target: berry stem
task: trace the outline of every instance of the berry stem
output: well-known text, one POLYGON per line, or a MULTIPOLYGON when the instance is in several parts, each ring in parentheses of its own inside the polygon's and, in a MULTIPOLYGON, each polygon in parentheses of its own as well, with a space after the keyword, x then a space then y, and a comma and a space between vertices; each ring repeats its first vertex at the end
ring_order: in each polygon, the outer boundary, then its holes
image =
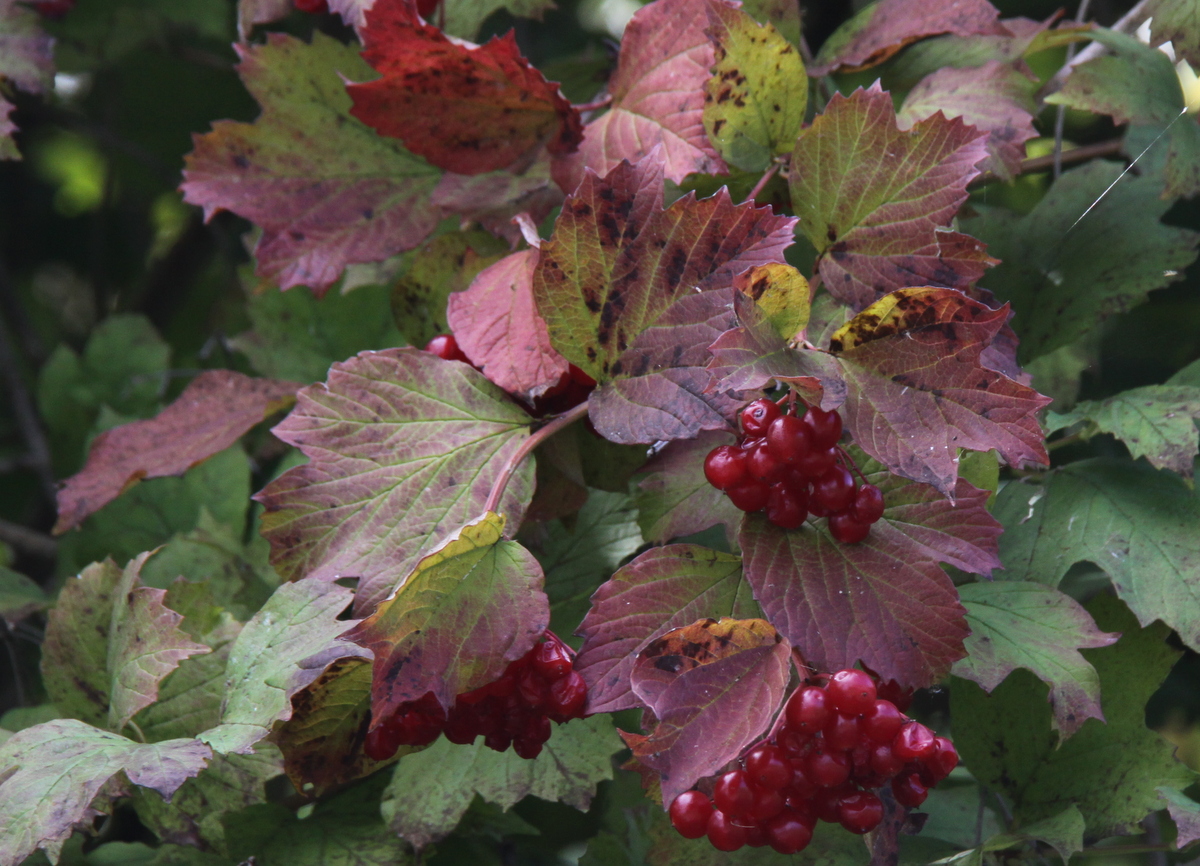
POLYGON ((839 445, 836 447, 840 461, 848 468, 851 469, 863 484, 869 483, 855 462, 845 450, 839 445))
POLYGON ((764 173, 747 196, 746 201, 750 203, 754 203, 757 197, 782 166, 780 162, 773 162, 764 173))
POLYGON ((484 511, 495 511, 512 476, 523 461, 536 447, 562 429, 587 415, 590 401, 586 400, 559 416, 531 434, 503 467, 490 492, 484 506, 484 511))

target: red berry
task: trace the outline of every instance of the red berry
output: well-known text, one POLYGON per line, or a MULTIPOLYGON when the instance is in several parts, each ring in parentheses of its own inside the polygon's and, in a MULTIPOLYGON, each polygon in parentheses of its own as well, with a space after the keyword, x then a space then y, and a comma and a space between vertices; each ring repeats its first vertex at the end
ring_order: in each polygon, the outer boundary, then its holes
POLYGON ((719 850, 729 852, 740 849, 748 840, 747 828, 734 823, 732 818, 719 810, 714 810, 709 818, 707 829, 708 838, 713 847, 719 850))
POLYGON ((789 726, 785 726, 778 733, 776 738, 778 743, 790 757, 796 757, 805 754, 812 739, 812 734, 797 730, 789 726))
POLYGON ((513 740, 512 745, 513 751, 521 758, 527 760, 532 760, 538 757, 542 750, 544 745, 544 741, 522 737, 518 737, 513 740))
POLYGON ((572 655, 570 649, 555 635, 547 630, 546 637, 543 643, 537 645, 532 652, 531 661, 533 667, 541 677, 550 682, 556 681, 568 675, 572 670, 572 655))
POLYGON ((803 758, 792 758, 791 762, 793 771, 791 780, 788 786, 784 791, 786 800, 792 808, 798 808, 794 801, 809 802, 821 788, 808 777, 806 769, 807 760, 803 758))
POLYGON ((782 480, 784 473, 784 465, 774 458, 766 447, 759 446, 747 450, 746 466, 750 477, 769 484, 782 480))
POLYGON ((722 445, 712 450, 707 456, 704 463, 705 477, 712 486, 720 490, 726 490, 746 481, 748 477, 746 457, 748 456, 746 451, 733 445, 722 445))
POLYGON ((876 684, 867 672, 855 669, 848 669, 834 673, 826 687, 827 699, 838 712, 848 715, 865 715, 874 711, 876 698, 876 684))
POLYGON ((697 839, 707 834, 709 820, 713 810, 713 804, 706 795, 696 790, 689 790, 678 796, 672 803, 669 809, 671 823, 678 833, 685 838, 697 839))
POLYGON ((764 789, 779 790, 790 784, 793 774, 792 767, 783 749, 775 745, 765 744, 754 749, 745 758, 745 771, 753 784, 764 789))
POLYGON ((364 742, 364 751, 367 756, 376 761, 386 760, 394 755, 400 745, 391 726, 392 717, 389 717, 369 731, 364 742))
POLYGON ((877 683, 878 698, 887 700, 894 704, 901 713, 905 712, 911 704, 914 691, 912 687, 902 687, 895 679, 877 683))
POLYGON ((873 830, 882 821, 882 803, 876 794, 866 791, 860 791, 850 796, 842 799, 839 805, 839 821, 846 830, 861 835, 873 830))
POLYGON ((719 777, 714 786, 713 799, 715 807, 725 814, 734 817, 741 817, 747 815, 755 804, 755 793, 745 772, 741 770, 732 770, 719 777))
POLYGON ((834 711, 830 707, 824 690, 814 686, 806 686, 796 691, 789 700, 785 709, 786 719, 789 726, 798 732, 814 734, 822 730, 832 717, 834 711))
POLYGON ((817 818, 828 823, 838 823, 840 818, 840 804, 843 799, 857 793, 858 789, 851 783, 847 782, 836 787, 821 789, 813 801, 813 810, 817 818))
POLYGON ((914 773, 907 773, 892 780, 891 785, 892 792, 897 802, 906 807, 913 808, 920 806, 927 797, 928 789, 920 782, 918 774, 914 773))
POLYGON ((834 539, 843 544, 854 544, 860 542, 866 538, 870 531, 870 525, 859 523, 849 512, 833 514, 829 517, 828 522, 830 533, 834 539))
POLYGON ((781 791, 762 788, 752 784, 751 787, 754 797, 753 803, 750 809, 744 814, 749 821, 760 823, 773 817, 783 811, 785 807, 785 801, 781 791))
POLYGON ((725 491, 728 498, 737 508, 745 512, 756 512, 762 510, 768 504, 770 493, 770 486, 760 481, 750 480, 725 491))
POLYGON ((747 836, 746 847, 759 848, 766 846, 768 842, 764 829, 760 824, 756 824, 746 827, 747 836))
POLYGON ((814 448, 795 462, 794 467, 809 478, 815 478, 821 476, 836 465, 838 454, 835 448, 818 449, 814 448))
POLYGON ((774 402, 766 398, 761 398, 752 402, 742 410, 740 416, 744 433, 749 437, 758 437, 764 435, 773 421, 780 415, 780 410, 774 402))
POLYGON ((852 514, 859 523, 870 524, 878 521, 882 517, 884 510, 884 502, 881 490, 874 485, 864 484, 857 489, 851 509, 852 514))
POLYGON ((553 720, 561 723, 581 716, 587 697, 587 686, 581 675, 574 670, 569 675, 551 684, 549 692, 547 715, 553 720))
POLYGON ((500 752, 504 752, 510 747, 512 740, 511 736, 502 732, 495 732, 485 736, 484 745, 493 750, 500 752))
POLYGON ((860 722, 857 716, 836 713, 822 731, 828 748, 835 750, 846 751, 853 749, 861 742, 860 722))
POLYGON ((923 763, 920 775, 922 781, 928 787, 932 787, 944 780, 957 765, 959 761, 959 757, 955 747, 949 739, 942 737, 935 737, 935 751, 923 763))
POLYGON ((766 508, 766 515, 769 522, 784 529, 795 529, 802 525, 807 517, 807 492, 797 494, 783 484, 776 484, 771 487, 766 508))
POLYGON ((424 19, 428 20, 436 8, 440 0, 417 0, 416 4, 418 13, 424 19))
POLYGON ((897 775, 904 769, 905 761, 895 755, 890 744, 878 744, 871 749, 870 758, 870 768, 876 774, 885 778, 891 778, 897 775))
POLYGON ((766 839, 773 849, 782 854, 788 855, 797 853, 805 848, 811 840, 813 832, 813 820, 789 809, 771 819, 765 826, 766 839))
POLYGON ((774 458, 786 464, 793 464, 811 451, 811 428, 804 420, 792 415, 781 415, 772 422, 766 434, 767 446, 774 458))
POLYGON ((853 476, 845 467, 836 465, 812 482, 812 497, 833 515, 847 510, 853 505, 855 494, 855 486, 853 476))
POLYGON ((850 763, 849 759, 844 751, 834 751, 822 749, 817 749, 808 755, 806 767, 806 774, 808 778, 819 786, 829 788, 839 786, 848 780, 850 775, 850 763))
POLYGON ((521 698, 530 708, 541 709, 545 707, 548 696, 548 685, 539 673, 531 668, 525 668, 516 677, 517 691, 521 698))
POLYGON ((37 13, 43 17, 48 19, 55 20, 60 19, 73 10, 76 4, 76 0, 35 0, 31 4, 37 13))
POLYGON ((425 350, 445 360, 461 361, 470 364, 469 360, 460 349, 454 336, 450 334, 437 335, 425 346, 425 350))
MULTIPOLYGON (((586 389, 592 389, 596 387, 597 383, 595 379, 575 365, 570 363, 568 370, 568 374, 572 382, 586 389)), ((433 0, 433 7, 439 0, 433 0)), ((424 18, 424 13, 421 13, 424 18)))
POLYGON ((874 743, 885 743, 890 744, 900 729, 904 724, 905 718, 897 708, 890 701, 878 699, 874 703, 873 710, 863 717, 862 730, 866 737, 874 743))
POLYGON ((836 410, 826 412, 818 406, 811 406, 807 413, 806 418, 813 432, 813 446, 817 449, 831 448, 838 442, 842 433, 842 419, 836 410))
POLYGON ((898 732, 892 744, 893 751, 901 760, 922 762, 932 755, 937 747, 934 734, 929 728, 917 722, 910 722, 898 732))

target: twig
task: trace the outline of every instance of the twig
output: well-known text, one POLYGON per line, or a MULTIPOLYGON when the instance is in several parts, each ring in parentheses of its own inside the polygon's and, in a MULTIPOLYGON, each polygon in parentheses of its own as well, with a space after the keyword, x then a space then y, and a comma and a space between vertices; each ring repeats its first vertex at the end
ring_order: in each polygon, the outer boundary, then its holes
POLYGON ((1045 447, 1048 453, 1062 447, 1086 440, 1086 437, 1080 432, 1069 434, 1051 442, 1046 443, 1045 447))
MULTIPOLYGON (((1065 124, 1065 116, 1066 106, 1062 104, 1057 106, 1054 134, 1053 163, 1053 177, 1056 181, 1062 172, 1062 147, 1065 124)), ((1085 23, 1090 0, 1081 0, 1075 19, 1076 24, 1085 23)), ((1076 52, 1076 43, 1072 42, 1067 46, 1066 65, 1070 64, 1076 52)))
MULTIPOLYGON (((1122 139, 1111 139, 1106 141, 1078 147, 1062 152, 1061 159, 1063 165, 1071 165, 1101 157, 1118 155, 1123 152, 1124 143, 1122 139)), ((1046 170, 1053 167, 1055 157, 1051 155, 1023 159, 1017 174, 1018 176, 1046 170)), ((987 172, 977 177, 968 184, 968 190, 974 190, 999 179, 993 172, 987 172)))
POLYGON ((613 99, 612 94, 607 94, 601 98, 588 103, 578 104, 571 106, 579 112, 583 113, 600 109, 606 107, 612 103, 613 99))
POLYGON ((504 493, 510 479, 522 462, 536 447, 562 429, 587 415, 589 400, 581 403, 536 431, 527 439, 505 464, 495 482, 484 505, 484 511, 495 511, 504 493))
POLYGON ((35 530, 0 518, 0 540, 20 549, 32 555, 47 559, 54 559, 57 554, 57 541, 51 537, 35 530))
POLYGON ((22 707, 26 706, 26 695, 15 643, 7 623, 0 619, 0 625, 3 629, 2 641, 9 658, 17 706, 22 707))
POLYGON ((1139 844, 1104 846, 1085 847, 1078 853, 1083 856, 1094 855, 1139 854, 1143 853, 1170 852, 1175 850, 1174 846, 1164 843, 1156 844, 1139 844))
POLYGON ((750 203, 754 203, 757 197, 782 166, 782 162, 773 161, 752 189, 748 195, 746 201, 750 203))
POLYGON ((22 378, 15 353, 8 337, 7 322, 0 316, 0 367, 3 371, 18 426, 29 450, 31 465, 41 481, 43 490, 51 502, 55 501, 57 493, 52 464, 51 452, 45 435, 42 429, 29 392, 22 378))
MULTIPOLYGON (((1081 65, 1103 54, 1108 48, 1102 43, 1093 41, 1061 67, 1053 78, 1048 83, 1041 92, 1052 92, 1059 89, 1074 67, 1081 65)), ((1130 10, 1109 28, 1113 31, 1126 33, 1135 29, 1145 18, 1145 8, 1150 0, 1140 0, 1130 10)))

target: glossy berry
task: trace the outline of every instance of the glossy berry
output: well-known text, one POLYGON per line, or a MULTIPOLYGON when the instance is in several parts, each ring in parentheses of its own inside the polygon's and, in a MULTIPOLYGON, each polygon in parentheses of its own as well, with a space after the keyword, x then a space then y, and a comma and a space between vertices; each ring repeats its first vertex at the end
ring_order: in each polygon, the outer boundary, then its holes
POLYGON ((876 687, 874 680, 864 671, 853 669, 837 671, 832 675, 826 688, 827 699, 838 712, 847 715, 866 715, 875 711, 876 687))
POLYGON ((869 524, 876 522, 882 517, 884 510, 884 502, 881 490, 874 485, 864 484, 857 489, 851 509, 854 518, 860 523, 869 524))
POLYGON ((780 790, 791 784, 793 773, 792 766, 783 749, 778 746, 766 744, 755 748, 745 758, 745 771, 750 780, 755 786, 771 790, 780 790))
POLYGON ((809 686, 797 690, 792 696, 785 709, 787 722, 794 730, 814 734, 823 729, 833 716, 833 711, 828 704, 825 691, 817 687, 809 686))
POLYGON ((859 523, 850 513, 834 513, 829 518, 829 531, 833 538, 843 544, 854 544, 860 542, 866 538, 870 531, 870 525, 859 523))
POLYGON ((811 840, 813 832, 812 818, 807 820, 801 815, 792 810, 787 810, 769 821, 764 828, 769 845, 777 852, 787 855, 798 853, 806 847, 811 840))
POLYGON ((818 749, 809 754, 806 766, 806 776, 820 787, 830 788, 838 786, 846 782, 850 776, 850 761, 844 751, 834 751, 822 749, 818 749))
POLYGON ((779 790, 773 790, 750 785, 754 796, 752 805, 745 814, 747 820, 756 823, 760 823, 774 817, 785 809, 785 799, 779 790))
POLYGON ((759 446, 748 451, 746 461, 747 471, 752 478, 771 484, 781 480, 784 474, 785 466, 773 457, 767 448, 759 446))
POLYGON ((830 447, 825 449, 814 448, 794 463, 795 468, 811 478, 818 477, 836 466, 838 454, 835 448, 830 447))
POLYGON ((892 702, 885 700, 877 699, 871 712, 863 717, 862 730, 867 739, 874 743, 885 744, 890 744, 904 724, 904 716, 892 702))
POLYGON ((904 774, 892 780, 891 787, 893 795, 898 803, 909 808, 916 808, 924 802, 928 794, 928 788, 920 782, 918 774, 914 772, 904 774))
POLYGON ((544 642, 536 646, 533 652, 531 661, 534 669, 543 678, 550 681, 554 681, 569 675, 572 669, 572 654, 568 647, 551 633, 544 642))
POLYGON ((719 777, 713 788, 713 801, 716 808, 727 815, 734 817, 745 816, 754 807, 755 793, 745 772, 741 770, 732 770, 719 777))
POLYGON ((581 712, 587 700, 587 685, 579 673, 572 671, 568 676, 554 682, 549 689, 548 705, 549 709, 547 714, 551 720, 562 722, 577 717, 581 712))
POLYGON ((829 748, 836 750, 845 751, 851 750, 861 742, 860 722, 857 716, 836 713, 823 730, 823 735, 829 748))
POLYGON ((862 835, 874 829, 882 821, 882 802, 876 794, 866 791, 860 791, 841 800, 838 809, 839 822, 848 831, 862 835))
POLYGON ((732 445, 722 445, 712 450, 705 459, 704 466, 705 477, 711 485, 719 490, 725 491, 749 479, 746 462, 747 451, 732 445))
POLYGON ((771 487, 763 482, 751 479, 726 491, 728 497, 734 506, 745 512, 756 512, 762 510, 768 504, 771 487))
POLYGON ((740 415, 743 432, 749 436, 756 437, 764 435, 772 423, 780 414, 779 407, 772 401, 766 398, 761 398, 754 401, 744 408, 740 415))
POLYGON ((798 493, 783 484, 776 484, 771 487, 766 507, 766 516, 771 523, 785 529, 795 529, 803 524, 808 515, 807 508, 808 497, 807 492, 803 490, 798 493))
POLYGON ((425 350, 445 360, 459 361, 470 364, 469 360, 459 347, 457 342, 453 335, 449 334, 437 335, 426 344, 425 350))
POLYGON ((885 779, 889 779, 899 774, 905 768, 905 761, 897 757, 889 744, 877 744, 870 751, 869 766, 873 773, 885 779))
POLYGON ((782 415, 774 420, 768 429, 766 436, 767 447, 776 459, 787 464, 794 464, 812 450, 811 441, 811 429, 804 420, 793 415, 782 415))
POLYGON ((934 734, 929 728, 917 722, 910 722, 899 731, 893 741, 892 748, 896 756, 906 761, 923 762, 932 755, 937 747, 934 734))
POLYGON ((944 780, 957 765, 959 760, 958 753, 951 741, 943 737, 935 737, 935 751, 924 761, 920 775, 922 783, 928 787, 932 787, 944 780))
POLYGON ((855 496, 855 486, 853 476, 844 466, 834 466, 812 482, 812 497, 824 507, 831 514, 847 511, 853 505, 855 496))
POLYGON ((714 810, 708 820, 707 835, 711 845, 718 850, 728 852, 736 851, 745 845, 748 839, 747 829, 737 824, 728 816, 719 810, 714 810))
POLYGON ((696 839, 706 835, 710 817, 714 809, 712 803, 706 795, 696 790, 691 790, 679 795, 672 803, 669 809, 670 820, 676 831, 685 838, 696 839))
POLYGON ((813 448, 818 449, 826 449, 836 445, 841 436, 843 427, 841 417, 836 410, 826 412, 817 406, 811 406, 808 411, 806 418, 813 432, 813 448))

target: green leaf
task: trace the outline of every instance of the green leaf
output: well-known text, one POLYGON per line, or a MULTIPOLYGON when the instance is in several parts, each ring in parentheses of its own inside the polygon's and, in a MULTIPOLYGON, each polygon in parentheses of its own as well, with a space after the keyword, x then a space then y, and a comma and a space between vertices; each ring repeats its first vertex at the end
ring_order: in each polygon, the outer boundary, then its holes
POLYGON ((1118 593, 1144 625, 1160 619, 1176 630, 1187 644, 1200 647, 1200 553, 1194 541, 1200 537, 1200 499, 1180 478, 1125 459, 1097 458, 1069 464, 1046 475, 1044 484, 1010 482, 998 497, 994 513, 1007 529, 1000 539, 1001 559, 1005 566, 1004 579, 1033 581, 1055 586, 1075 562, 1090 561, 1109 574, 1118 593))
POLYGON ((987 284, 1000 301, 1011 302, 1015 315, 1011 324, 1021 338, 1018 357, 1024 363, 1074 342, 1112 314, 1125 311, 1143 302, 1148 292, 1174 282, 1195 259, 1198 233, 1160 224, 1159 219, 1171 205, 1159 197, 1162 188, 1151 170, 1142 176, 1128 175, 1110 188, 1123 169, 1111 163, 1097 160, 1063 173, 1028 215, 1019 216, 1001 208, 976 205, 979 216, 960 220, 961 229, 987 243, 990 253, 1002 262, 988 274, 987 284))
MULTIPOLYGON (((1012 832, 996 833, 990 836, 980 845, 967 851, 935 861, 939 864, 955 864, 959 866, 984 863, 982 854, 1011 849, 1030 842, 1044 842, 1056 850, 1066 865, 1072 856, 1082 850, 1085 821, 1078 808, 1072 804, 1057 815, 1034 823, 1012 832)), ((927 831, 931 822, 927 822, 923 832, 927 831)))
POLYGON ((598 782, 612 777, 611 756, 623 747, 608 716, 594 716, 556 727, 540 755, 532 761, 521 759, 511 750, 499 753, 485 747, 481 741, 461 747, 441 738, 428 749, 402 758, 383 797, 382 813, 390 827, 419 849, 451 833, 476 794, 506 810, 528 795, 564 803, 585 811, 592 799, 598 782))
POLYGON ((1049 433, 1079 424, 1083 427, 1078 432, 1086 439, 1099 432, 1112 434, 1126 444, 1134 458, 1145 457, 1156 468, 1169 469, 1187 478, 1192 476, 1194 459, 1200 448, 1200 436, 1195 425, 1200 416, 1200 387, 1161 385, 1131 389, 1101 401, 1084 401, 1065 414, 1048 413, 1045 424, 1049 433))
POLYGON ((44 723, 16 733, 0 749, 0 828, 0 865, 15 866, 36 849, 42 847, 53 860, 76 827, 86 826, 96 814, 107 809, 113 798, 129 787, 123 781, 154 790, 164 798, 171 796, 185 780, 202 771, 213 752, 197 740, 175 740, 154 744, 141 744, 72 719, 44 723))
POLYGON ((715 47, 714 76, 707 82, 703 119, 706 132, 723 159, 747 171, 764 171, 774 158, 790 153, 805 115, 808 95, 808 81, 799 52, 769 23, 761 26, 745 11, 733 8, 721 2, 711 2, 707 8, 710 25, 707 32, 715 47))
POLYGON ((1089 717, 1103 719, 1100 707, 1100 683, 1095 670, 1080 654, 1077 649, 1108 646, 1119 637, 1099 632, 1083 607, 1066 595, 1042 583, 998 582, 960 585, 959 592, 972 633, 964 642, 968 655, 954 664, 952 674, 977 682, 987 690, 994 690, 1011 671, 1019 667, 1030 670, 1050 687, 1049 700, 1054 711, 1053 725, 1065 738, 1076 732, 1089 717))
POLYGON ((1177 829, 1175 844, 1178 849, 1182 849, 1200 838, 1200 804, 1178 789, 1163 786, 1158 788, 1159 797, 1167 801, 1167 809, 1177 829))
POLYGON ((1173 44, 1176 56, 1188 60, 1193 67, 1200 67, 1200 19, 1193 4, 1188 0, 1151 0, 1144 11, 1152 17, 1151 28, 1151 45, 1156 47, 1169 40, 1173 44))
POLYGON ((244 627, 233 644, 226 668, 225 693, 219 725, 199 736, 219 753, 250 754, 255 744, 268 735, 275 722, 288 719, 292 711, 290 697, 316 679, 327 665, 337 658, 360 653, 352 644, 335 641, 352 623, 337 618, 349 603, 353 593, 335 584, 311 579, 281 585, 257 614, 244 627))
POLYGON ((431 692, 447 711, 454 706, 455 697, 498 679, 510 663, 523 657, 539 641, 549 622, 549 607, 543 588, 543 574, 535 558, 517 542, 502 541, 505 519, 488 511, 420 560, 393 596, 380 603, 373 613, 344 634, 344 639, 368 650, 373 658, 372 715, 376 723, 397 712, 399 706, 431 692))
POLYGON ((496 11, 503 9, 513 16, 518 17, 541 19, 544 12, 556 8, 553 0, 449 0, 445 5, 445 33, 473 41, 476 38, 483 23, 496 11))
POLYGON ((705 456, 717 446, 733 443, 733 437, 726 432, 708 431, 693 439, 670 442, 645 465, 646 476, 639 484, 636 500, 639 524, 646 539, 660 544, 722 524, 728 539, 734 540, 743 515, 723 493, 712 486, 704 476, 703 463, 705 456))
POLYGON ((4 566, 0 566, 0 617, 10 628, 33 613, 43 609, 51 603, 49 597, 39 585, 29 578, 4 566))
POLYGON ((1025 671, 1016 671, 989 696, 969 681, 954 679, 951 690, 951 712, 955 720, 955 742, 968 768, 982 783, 1001 792, 1011 805, 1014 819, 1024 825, 1053 817, 1074 803, 1086 821, 1088 839, 1131 832, 1148 813, 1161 807, 1156 788, 1161 785, 1184 787, 1197 777, 1173 757, 1173 747, 1145 725, 1144 706, 1179 655, 1165 643, 1170 629, 1158 623, 1141 630, 1128 610, 1111 596, 1097 596, 1088 608, 1101 628, 1124 633, 1113 646, 1082 651, 1099 673, 1105 723, 1090 718, 1071 739, 1060 743, 1050 728, 1050 709, 1044 702, 1046 687, 1025 671))

